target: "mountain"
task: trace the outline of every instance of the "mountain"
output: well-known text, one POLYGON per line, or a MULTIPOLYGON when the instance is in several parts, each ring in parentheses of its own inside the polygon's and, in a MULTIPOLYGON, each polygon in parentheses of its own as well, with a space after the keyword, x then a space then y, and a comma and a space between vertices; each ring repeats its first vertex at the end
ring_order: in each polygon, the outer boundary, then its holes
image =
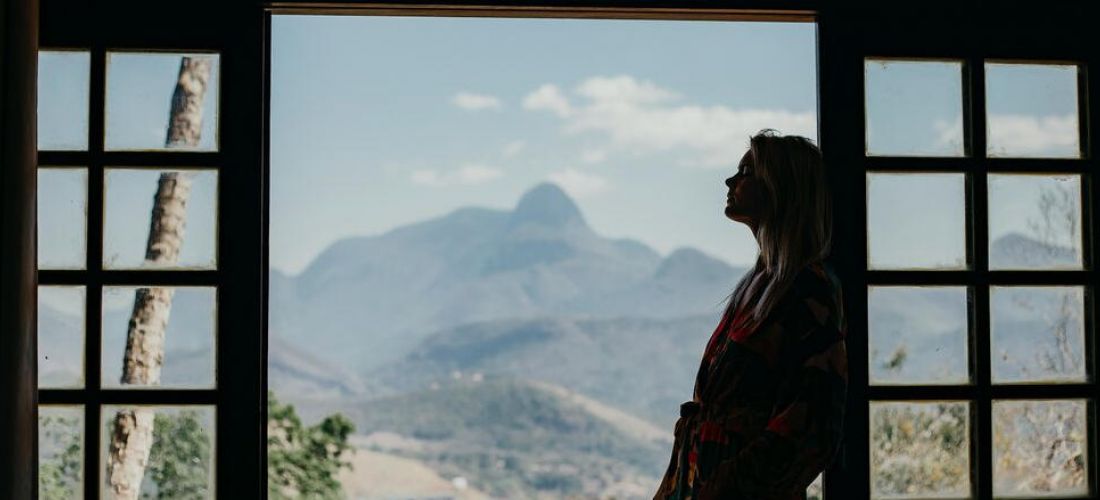
POLYGON ((405 359, 382 368, 367 376, 398 393, 419 390, 435 384, 480 377, 521 376, 528 380, 551 383, 612 405, 669 428, 675 420, 680 403, 690 398, 700 355, 718 319, 716 314, 666 319, 635 318, 631 317, 588 319, 553 317, 468 323, 443 330, 427 338, 405 359))
POLYGON ((604 238, 589 228, 576 204, 556 185, 542 182, 523 193, 513 211, 466 207, 437 218, 399 227, 379 235, 350 238, 336 242, 320 254, 299 276, 289 277, 273 271, 270 278, 272 303, 271 326, 289 345, 304 347, 356 372, 365 373, 401 359, 432 333, 463 323, 554 315, 633 316, 659 319, 714 312, 742 271, 695 250, 681 249, 665 258, 637 240, 604 238))
POLYGON ((991 245, 989 259, 991 267, 1010 268, 1061 268, 1072 267, 1081 268, 1080 254, 1074 249, 1061 246, 1046 244, 1014 231, 994 240, 991 245))
POLYGON ((609 498, 638 498, 651 494, 668 460, 672 431, 653 428, 616 410, 562 388, 505 377, 489 377, 479 381, 467 380, 454 381, 356 406, 347 410, 359 433, 367 436, 369 450, 414 459, 426 465, 443 477, 460 477, 469 482, 469 486, 499 498, 609 498))

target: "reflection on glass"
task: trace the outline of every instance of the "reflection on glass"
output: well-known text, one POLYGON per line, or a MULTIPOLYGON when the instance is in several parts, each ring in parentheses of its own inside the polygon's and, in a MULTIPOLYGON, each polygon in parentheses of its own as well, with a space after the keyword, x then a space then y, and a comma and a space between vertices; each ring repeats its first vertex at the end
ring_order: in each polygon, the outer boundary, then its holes
POLYGON ((87 170, 82 168, 39 168, 37 173, 38 263, 39 269, 84 269, 86 265, 87 184, 88 180, 87 170))
POLYGON ((880 499, 895 498, 968 498, 970 489, 969 462, 969 404, 965 402, 946 402, 870 402, 871 462, 872 498, 880 499))
POLYGON ((217 142, 219 57, 215 54, 143 53, 109 52, 107 56, 106 136, 105 149, 110 150, 147 150, 184 149, 202 151, 212 151, 218 148, 217 142))
POLYGON ((968 324, 966 287, 925 287, 871 286, 868 292, 870 380, 874 384, 956 384, 969 382, 968 361, 968 324))
POLYGON ((102 382, 103 387, 122 388, 157 386, 195 388, 212 388, 215 384, 215 316, 216 290, 211 287, 104 287, 103 295, 102 382), (132 343, 143 348, 127 352, 127 346, 132 343))
POLYGON ((964 139, 962 123, 962 62, 883 60, 868 59, 865 63, 866 148, 867 155, 890 156, 964 156, 964 139))
POLYGON ((37 146, 39 150, 87 150, 90 57, 88 51, 40 51, 38 56, 37 103, 37 146))
POLYGON ((102 407, 101 420, 100 481, 103 498, 133 498, 214 499, 215 413, 212 406, 107 406, 102 407), (144 472, 138 477, 128 474, 134 470, 144 472))
POLYGON ((891 174, 881 173, 867 173, 868 256, 870 269, 962 269, 966 267, 964 174, 914 173, 891 174))
POLYGON ((1088 433, 1086 400, 1044 400, 1040 401, 994 401, 992 406, 993 456, 993 494, 998 497, 1074 496, 1088 494, 1087 476, 1088 466, 1088 433))
POLYGON ((992 157, 1020 157, 1075 158, 1081 155, 1078 115, 1078 69, 1077 65, 985 63, 987 114, 987 154, 992 157))
POLYGON ((42 500, 66 500, 83 498, 84 426, 84 408, 77 406, 40 405, 38 409, 38 498, 42 500))
POLYGON ((988 174, 989 223, 989 268, 994 269, 1082 269, 1081 180, 1080 175, 988 174))
POLYGON ((1084 303, 1084 287, 991 287, 991 350, 994 382, 1004 383, 1021 382, 1054 382, 1085 381, 1086 374, 1084 356, 1085 351, 1083 307, 1084 303))
POLYGON ((38 286, 37 332, 38 344, 38 388, 79 388, 84 386, 85 304, 85 288, 81 286, 38 286))
POLYGON ((212 170, 162 170, 110 168, 106 170, 105 187, 105 219, 103 249, 104 267, 112 269, 147 268, 176 268, 207 269, 216 268, 217 188, 217 173, 212 170), (155 252, 150 252, 150 231, 156 234, 155 252))

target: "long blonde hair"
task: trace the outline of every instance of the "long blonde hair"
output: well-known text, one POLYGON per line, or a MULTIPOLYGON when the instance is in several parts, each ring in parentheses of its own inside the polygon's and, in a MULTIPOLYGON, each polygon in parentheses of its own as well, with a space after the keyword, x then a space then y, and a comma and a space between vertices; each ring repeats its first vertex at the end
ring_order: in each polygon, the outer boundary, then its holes
POLYGON ((772 129, 766 129, 749 138, 754 174, 762 183, 766 192, 767 203, 758 222, 757 237, 759 252, 755 266, 744 275, 728 298, 727 311, 747 306, 750 299, 757 299, 751 306, 751 322, 758 325, 767 317, 793 282, 798 273, 808 264, 826 259, 830 249, 832 233, 831 201, 821 151, 806 137, 779 134, 772 129))

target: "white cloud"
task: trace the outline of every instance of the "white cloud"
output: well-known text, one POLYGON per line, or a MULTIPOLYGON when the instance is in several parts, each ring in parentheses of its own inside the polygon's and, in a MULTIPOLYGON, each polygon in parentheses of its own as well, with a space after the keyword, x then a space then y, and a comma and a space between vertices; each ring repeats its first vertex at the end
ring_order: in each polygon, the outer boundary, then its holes
POLYGON ((448 186, 457 184, 464 185, 477 185, 497 178, 502 175, 502 170, 480 164, 467 164, 454 171, 441 173, 433 169, 413 171, 409 179, 416 184, 437 187, 448 186))
POLYGON ((962 122, 961 117, 950 122, 943 120, 936 120, 933 125, 937 133, 937 138, 935 146, 938 150, 955 151, 962 151, 962 147, 961 142, 963 137, 962 122))
POLYGON ((502 109, 502 102, 496 97, 490 95, 465 92, 458 92, 452 99, 453 104, 462 109, 473 111, 478 111, 488 109, 502 109))
POLYGON ((560 171, 550 173, 547 178, 558 185, 574 198, 580 198, 600 193, 606 191, 609 187, 607 180, 600 176, 588 173, 571 168, 567 168, 560 171))
POLYGON ((554 84, 545 84, 527 96, 524 102, 524 108, 551 110, 564 120, 564 130, 569 134, 596 133, 607 137, 609 143, 604 147, 605 153, 626 151, 638 154, 664 151, 683 150, 692 154, 681 163, 694 166, 725 167, 735 165, 746 148, 749 137, 764 128, 774 128, 783 133, 816 137, 816 119, 813 112, 800 113, 774 109, 734 109, 721 105, 704 106, 682 103, 682 96, 648 81, 640 81, 629 75, 591 77, 577 85, 574 91, 584 103, 573 105, 554 84))
POLYGON ((505 158, 509 158, 513 157, 522 151, 526 145, 525 141, 520 140, 516 140, 508 143, 502 148, 501 155, 505 158))
POLYGON ((1078 121, 1076 113, 1041 116, 1027 115, 991 114, 988 118, 988 144, 991 151, 1001 155, 1024 156, 1076 156, 1079 152, 1078 121))
POLYGON ((568 100, 557 86, 553 84, 544 84, 534 91, 527 95, 524 99, 522 104, 525 109, 532 110, 547 110, 552 112, 563 118, 572 115, 572 107, 568 100))
POLYGON ((591 149, 582 151, 581 156, 581 160, 583 163, 590 164, 601 163, 606 159, 607 155, 606 151, 599 149, 591 149))
POLYGON ((456 180, 461 184, 465 184, 470 185, 483 183, 501 176, 502 172, 498 169, 478 164, 472 164, 461 167, 455 175, 456 180))

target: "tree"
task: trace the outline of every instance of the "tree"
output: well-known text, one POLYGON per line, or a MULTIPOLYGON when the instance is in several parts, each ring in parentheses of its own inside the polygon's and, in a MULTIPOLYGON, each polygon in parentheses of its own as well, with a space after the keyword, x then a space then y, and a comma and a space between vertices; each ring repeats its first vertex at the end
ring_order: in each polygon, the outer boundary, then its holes
POLYGON ((42 500, 65 500, 79 496, 82 474, 82 427, 83 423, 80 419, 58 415, 41 415, 39 419, 39 438, 38 497, 42 500))
MULTIPOLYGON (((137 289, 127 335, 127 343, 123 363, 122 384, 159 385, 164 353, 164 337, 172 302, 173 288, 152 287, 137 289)), ((137 498, 153 444, 154 412, 148 408, 121 410, 116 414, 110 440, 107 477, 110 493, 117 499, 132 500, 137 498)), ((172 265, 177 262, 182 244, 186 220, 186 206, 192 182, 188 175, 171 172, 161 175, 155 195, 145 259, 147 265, 158 266, 172 265)), ((201 132, 203 102, 211 70, 211 57, 183 57, 171 105, 166 140, 166 147, 193 147, 198 145, 201 132)))
POLYGON ((210 491, 209 484, 210 459, 211 455, 209 435, 201 424, 199 414, 192 410, 185 410, 176 415, 157 414, 155 418, 154 427, 154 440, 147 469, 155 489, 152 493, 143 493, 143 497, 161 499, 190 499, 207 497, 210 491))
POLYGON ((343 460, 344 454, 351 450, 347 438, 354 430, 354 425, 341 414, 330 415, 318 424, 308 427, 303 425, 292 405, 279 403, 273 392, 269 390, 267 431, 268 441, 268 496, 273 499, 299 498, 320 499, 334 499, 343 498, 342 488, 336 477, 341 467, 352 467, 343 460))

